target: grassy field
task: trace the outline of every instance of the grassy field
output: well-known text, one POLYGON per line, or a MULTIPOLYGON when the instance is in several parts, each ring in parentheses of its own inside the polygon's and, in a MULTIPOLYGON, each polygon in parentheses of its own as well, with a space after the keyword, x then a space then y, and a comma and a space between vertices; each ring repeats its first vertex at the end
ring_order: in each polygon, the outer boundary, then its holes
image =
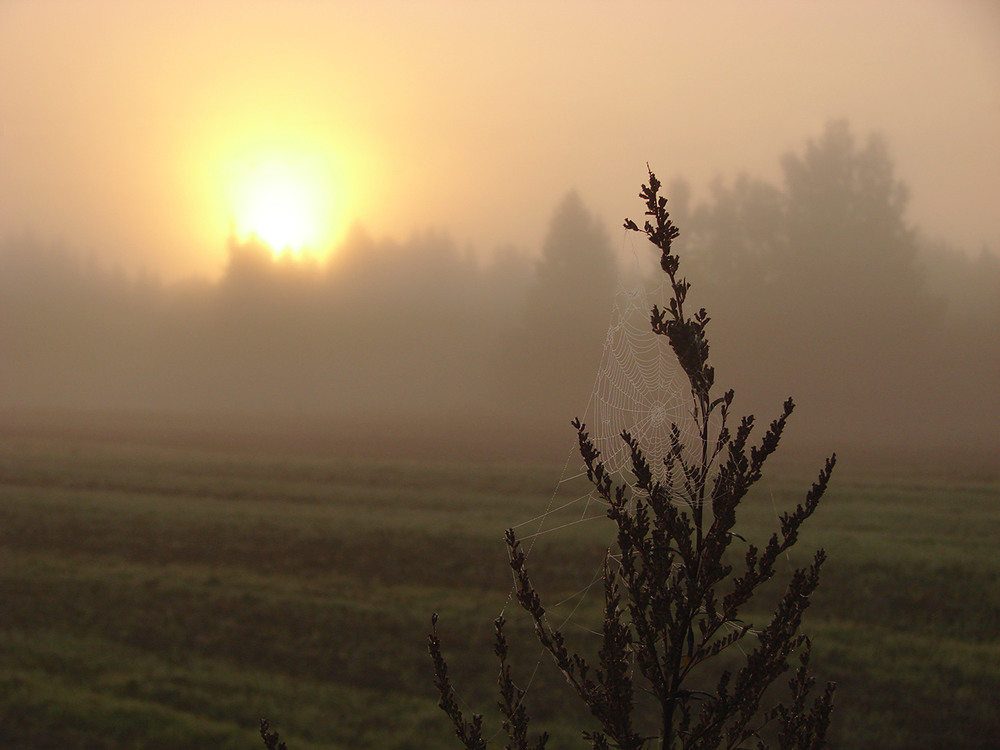
MULTIPOLYGON (((454 679, 469 707, 488 711, 493 702, 492 621, 506 604, 510 581, 501 535, 505 527, 529 521, 551 505, 561 467, 306 458, 290 454, 197 450, 114 441, 0 436, 0 716, 4 746, 27 750, 100 749, 260 748, 256 721, 266 715, 293 749, 456 748, 447 720, 437 709, 425 639, 434 610, 454 679)), ((807 623, 819 677, 838 681, 832 745, 837 748, 996 748, 1000 731, 1000 480, 990 468, 977 472, 873 468, 841 462, 831 493, 786 565, 805 565, 815 547, 825 546, 830 558, 807 623)), ((592 624, 600 590, 579 597, 598 573, 610 526, 597 519, 538 536, 529 558, 540 588, 568 619, 567 632, 587 649, 593 646, 592 624)), ((508 605, 511 645, 533 716, 555 735, 550 747, 581 747, 573 697, 531 640, 524 620, 508 605)), ((757 541, 774 526, 776 513, 799 499, 820 466, 785 465, 768 477, 743 514, 742 534, 757 541)), ((582 517, 579 502, 546 520, 550 528, 582 517)), ((581 483, 560 485, 555 504, 582 496, 581 483)))

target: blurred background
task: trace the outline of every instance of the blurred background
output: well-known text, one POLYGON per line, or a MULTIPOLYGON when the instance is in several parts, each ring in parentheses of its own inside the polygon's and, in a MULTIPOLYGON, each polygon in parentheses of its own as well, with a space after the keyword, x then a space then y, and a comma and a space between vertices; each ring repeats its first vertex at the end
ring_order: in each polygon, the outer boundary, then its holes
POLYGON ((1000 218, 1000 8, 976 0, 863 3, 500 3, 87 3, 5 0, 0 7, 0 414, 5 430, 133 433, 183 442, 254 441, 323 453, 548 458, 573 446, 570 418, 586 414, 617 289, 657 275, 653 248, 621 228, 624 217, 643 220, 638 191, 650 167, 664 183, 694 304, 708 308, 718 385, 737 390, 736 410, 771 419, 789 394, 800 404, 790 434, 804 444, 995 459, 1000 443, 1000 218))

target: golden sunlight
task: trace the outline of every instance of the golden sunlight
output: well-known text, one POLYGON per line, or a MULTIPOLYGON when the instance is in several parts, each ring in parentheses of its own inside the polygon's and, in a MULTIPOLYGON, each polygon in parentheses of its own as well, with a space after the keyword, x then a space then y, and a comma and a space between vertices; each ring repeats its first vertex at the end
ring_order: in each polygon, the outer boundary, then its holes
POLYGON ((277 254, 321 253, 329 248, 343 218, 339 215, 332 173, 325 160, 318 156, 303 153, 275 152, 245 158, 231 170, 229 208, 236 233, 241 239, 255 236, 265 243, 277 254))

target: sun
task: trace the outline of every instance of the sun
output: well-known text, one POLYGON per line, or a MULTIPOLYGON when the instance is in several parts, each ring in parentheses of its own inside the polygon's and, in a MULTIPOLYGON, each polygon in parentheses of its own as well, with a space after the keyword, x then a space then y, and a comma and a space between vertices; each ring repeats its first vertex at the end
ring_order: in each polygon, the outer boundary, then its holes
POLYGON ((333 176, 327 160, 315 154, 281 151, 244 157, 231 172, 229 209, 236 234, 242 239, 255 237, 268 245, 276 255, 318 253, 327 249, 336 233, 336 199, 333 176))
POLYGON ((245 205, 242 213, 242 222, 250 231, 276 250, 301 249, 317 236, 316 220, 319 207, 315 205, 314 195, 300 177, 284 169, 264 169, 248 186, 245 205))

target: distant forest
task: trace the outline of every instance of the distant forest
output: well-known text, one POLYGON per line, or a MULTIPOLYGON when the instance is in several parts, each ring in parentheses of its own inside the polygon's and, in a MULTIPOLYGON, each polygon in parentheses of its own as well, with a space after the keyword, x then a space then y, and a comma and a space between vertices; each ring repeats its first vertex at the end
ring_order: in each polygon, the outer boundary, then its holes
MULTIPOLYGON (((399 242, 375 239, 356 228, 324 264, 283 260, 255 242, 230 241, 228 265, 220 280, 165 284, 154 277, 125 275, 61 249, 27 239, 8 239, 0 251, 0 410, 50 409, 275 414, 338 418, 514 420, 525 427, 564 425, 570 442, 569 419, 584 413, 600 357, 613 296, 632 258, 613 231, 594 218, 574 191, 558 202, 539 252, 497 250, 488 260, 433 231, 399 242)), ((904 219, 906 195, 882 138, 856 139, 846 122, 833 122, 801 151, 782 157, 783 182, 776 186, 748 176, 716 182, 699 202, 680 179, 664 192, 681 235, 674 247, 712 319, 713 358, 720 384, 737 388, 736 409, 770 419, 788 394, 801 405, 794 419, 802 436, 824 436, 825 442, 995 450, 1000 444, 1000 256, 984 248, 975 254, 929 241, 904 219)))

